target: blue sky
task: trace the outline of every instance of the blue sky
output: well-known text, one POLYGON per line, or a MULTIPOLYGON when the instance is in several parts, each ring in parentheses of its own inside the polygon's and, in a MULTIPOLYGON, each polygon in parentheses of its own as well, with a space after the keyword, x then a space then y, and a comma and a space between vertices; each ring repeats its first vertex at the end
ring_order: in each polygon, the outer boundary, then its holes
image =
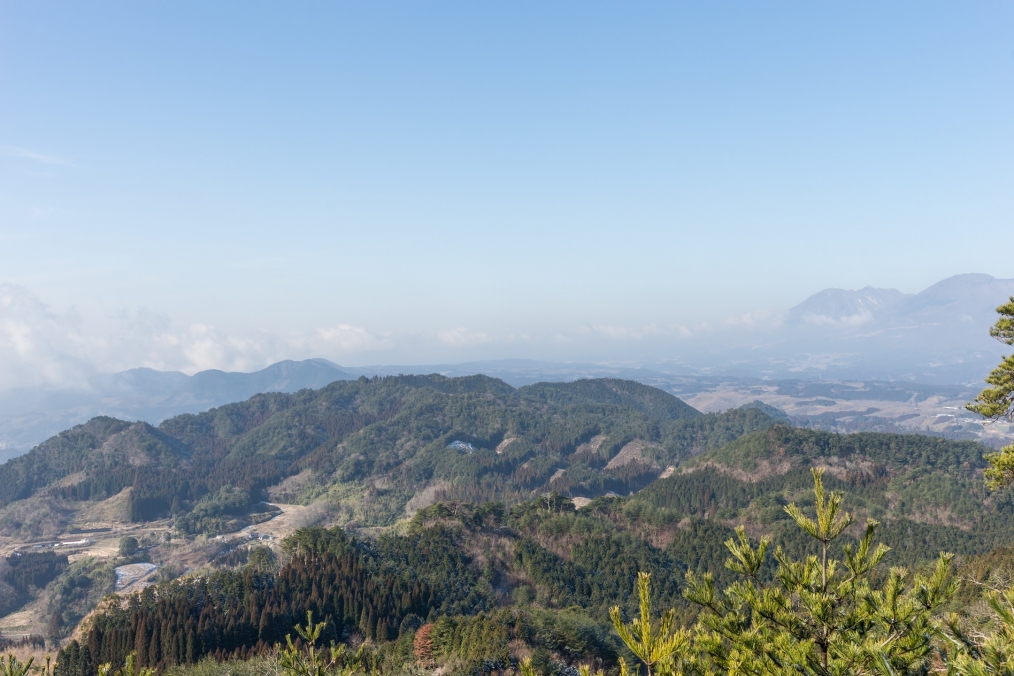
POLYGON ((624 342, 579 349, 583 336, 634 337, 650 326, 673 332, 791 306, 824 287, 884 286, 914 292, 952 274, 973 271, 1014 278, 1009 243, 1014 221, 1014 7, 1007 2, 785 3, 299 3, 7 3, 0 4, 0 284, 6 284, 6 356, 39 369, 46 341, 89 367, 246 368, 284 356, 320 354, 348 364, 500 357, 625 357, 624 342))

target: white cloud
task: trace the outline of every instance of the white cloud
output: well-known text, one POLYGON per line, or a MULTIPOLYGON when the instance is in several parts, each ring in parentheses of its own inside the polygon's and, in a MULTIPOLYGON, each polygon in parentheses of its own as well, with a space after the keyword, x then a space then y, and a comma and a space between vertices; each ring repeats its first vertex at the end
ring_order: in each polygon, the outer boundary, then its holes
POLYGON ((836 318, 825 315, 819 315, 811 312, 803 315, 802 320, 806 323, 818 326, 830 326, 846 328, 857 327, 872 322, 874 318, 872 314, 869 310, 864 309, 860 312, 852 315, 847 315, 836 318))
POLYGON ((470 330, 462 327, 446 329, 437 332, 437 338, 439 342, 445 345, 455 347, 468 347, 485 344, 492 342, 492 338, 485 333, 470 330))
MULTIPOLYGON (((395 343, 390 336, 371 332, 365 328, 344 324, 298 333, 279 335, 263 332, 236 334, 206 323, 195 323, 182 327, 175 325, 167 315, 143 308, 120 313, 104 322, 98 330, 86 331, 84 321, 73 312, 60 313, 49 307, 24 287, 0 283, 0 390, 30 386, 83 387, 92 374, 120 371, 141 366, 161 370, 175 370, 191 373, 212 368, 230 371, 253 371, 283 359, 321 357, 337 359, 353 354, 394 349, 395 343)), ((466 334, 462 340, 474 340, 474 334, 466 334)))
POLYGON ((607 325, 591 325, 584 328, 583 333, 592 332, 614 340, 640 341, 646 338, 675 336, 680 337, 690 337, 694 332, 682 325, 663 327, 653 323, 637 327, 631 327, 607 325))
POLYGON ((70 160, 56 156, 42 153, 22 148, 10 148, 6 154, 10 157, 25 159, 31 160, 42 164, 56 166, 69 166, 72 164, 70 160))
POLYGON ((728 317, 725 321, 725 324, 734 326, 763 327, 774 327, 781 326, 784 321, 785 316, 785 312, 780 310, 757 310, 728 317))
POLYGON ((92 371, 91 363, 81 355, 94 346, 81 333, 79 318, 72 313, 61 315, 53 312, 25 288, 8 284, 0 284, 0 388, 70 382, 81 383, 92 371))
POLYGON ((324 345, 337 347, 341 350, 347 352, 357 352, 375 350, 387 350, 395 348, 395 344, 388 336, 371 333, 365 328, 344 324, 331 328, 321 328, 317 330, 317 336, 324 345))

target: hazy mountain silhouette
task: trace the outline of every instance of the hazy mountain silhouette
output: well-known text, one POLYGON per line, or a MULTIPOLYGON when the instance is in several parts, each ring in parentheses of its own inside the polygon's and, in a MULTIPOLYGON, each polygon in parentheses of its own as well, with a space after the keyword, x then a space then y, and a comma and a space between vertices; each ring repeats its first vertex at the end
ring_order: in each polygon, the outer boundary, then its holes
POLYGON ((356 378, 325 359, 311 359, 303 361, 282 361, 252 373, 206 370, 191 376, 178 372, 163 372, 147 368, 138 368, 114 374, 102 374, 89 378, 89 389, 57 391, 24 389, 0 393, 0 461, 25 451, 49 436, 100 414, 130 420, 141 420, 155 424, 164 419, 183 413, 196 413, 229 403, 246 400, 255 394, 266 392, 294 392, 305 388, 318 389, 334 381, 356 378))

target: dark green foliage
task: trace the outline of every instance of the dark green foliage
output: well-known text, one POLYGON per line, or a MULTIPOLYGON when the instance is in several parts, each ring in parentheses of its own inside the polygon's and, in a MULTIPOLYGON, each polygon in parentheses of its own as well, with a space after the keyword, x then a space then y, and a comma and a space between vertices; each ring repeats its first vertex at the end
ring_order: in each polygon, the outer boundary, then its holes
MULTIPOLYGON (((569 561, 538 545, 532 537, 522 538, 516 545, 515 554, 518 567, 527 573, 536 584, 546 592, 545 603, 552 607, 566 607, 575 605, 601 613, 608 607, 618 604, 625 606, 630 602, 630 582, 640 570, 656 572, 661 583, 656 590, 656 598, 662 604, 673 605, 679 598, 677 581, 682 575, 682 568, 663 552, 625 532, 609 529, 600 533, 586 534, 571 548, 569 561)), ((551 525, 558 531, 567 526, 560 523, 551 525)), ((581 531, 581 523, 574 523, 575 530, 581 531)), ((543 528, 539 531, 544 533, 550 529, 543 528)))
MULTIPOLYGON (((826 467, 825 486, 844 493, 859 516, 880 519, 879 535, 893 548, 884 561, 920 569, 944 550, 966 555, 985 552, 1014 539, 1014 499, 1009 492, 988 496, 981 484, 983 446, 926 437, 868 433, 845 436, 780 426, 756 407, 705 415, 688 414, 665 393, 609 380, 514 389, 490 378, 448 379, 432 376, 339 382, 322 390, 258 396, 244 403, 166 421, 159 430, 186 451, 136 470, 134 507, 155 514, 174 512, 180 530, 212 532, 247 517, 267 486, 303 470, 312 477, 306 490, 318 496, 333 479, 362 490, 363 523, 389 523, 403 514, 406 501, 428 485, 439 502, 417 512, 408 527, 364 541, 340 529, 304 528, 283 543, 291 560, 278 571, 269 561, 252 562, 249 552, 218 564, 244 568, 161 584, 123 608, 110 608, 94 622, 86 644, 95 662, 118 662, 135 649, 143 665, 163 667, 211 656, 219 659, 265 652, 310 611, 328 622, 329 639, 373 638, 388 666, 411 660, 412 632, 432 622, 435 655, 454 673, 499 669, 515 640, 540 651, 546 669, 584 654, 613 665, 621 649, 608 637, 605 610, 616 604, 627 617, 637 610, 633 584, 639 570, 652 573, 652 602, 691 622, 696 612, 682 596, 684 571, 712 571, 723 586, 731 574, 724 566, 732 525, 746 524, 751 536, 766 535, 793 559, 817 553, 814 543, 785 512, 785 505, 813 506, 811 467, 826 467), (624 494, 655 478, 668 464, 678 465, 671 476, 623 499, 601 496, 608 489, 624 494), (576 511, 570 496, 600 497, 576 511), (622 450, 632 461, 605 466, 622 450)), ((830 549, 835 557, 860 534, 848 529, 830 549)), ((765 585, 775 578, 773 563, 757 569, 765 585)), ((68 574, 56 586, 69 590, 68 574)))
POLYGON ((29 552, 25 553, 16 553, 6 558, 9 566, 5 581, 21 594, 26 595, 31 588, 43 588, 64 571, 68 565, 68 559, 66 555, 62 555, 51 552, 29 552))
POLYGON ((135 482, 136 469, 132 467, 122 467, 116 469, 102 470, 79 482, 71 485, 59 487, 55 492, 61 499, 80 501, 100 501, 117 494, 126 487, 132 486, 135 482))
POLYGON ((537 609, 504 608, 491 612, 481 612, 473 616, 443 616, 434 623, 432 637, 434 657, 454 673, 484 673, 513 666, 513 661, 509 653, 509 644, 515 640, 535 648, 535 652, 540 656, 540 673, 552 673, 551 653, 559 654, 569 661, 614 663, 618 644, 605 628, 582 610, 572 609, 559 612, 549 612, 537 609))
MULTIPOLYGON (((497 668, 508 665, 507 643, 515 639, 574 658, 583 655, 614 662, 616 646, 592 613, 577 607, 582 601, 600 606, 629 598, 629 582, 640 564, 669 570, 664 554, 644 543, 615 534, 575 551, 576 590, 554 609, 505 607, 494 587, 506 584, 505 562, 489 558, 483 566, 465 551, 468 546, 494 536, 525 545, 531 541, 510 529, 511 518, 500 505, 440 506, 427 510, 428 517, 418 518, 407 535, 386 535, 373 542, 356 540, 341 529, 304 528, 283 543, 292 558, 277 574, 265 573, 252 564, 238 571, 219 571, 204 579, 182 579, 159 584, 132 598, 127 607, 111 606, 94 620, 84 643, 97 663, 121 661, 130 651, 137 651, 138 665, 163 668, 175 664, 192 663, 207 655, 220 659, 262 654, 285 637, 308 609, 327 622, 325 640, 342 639, 354 633, 383 645, 417 629, 425 619, 438 622, 433 645, 441 657, 460 668, 497 668)), ((562 510, 562 501, 548 516, 576 519, 573 509, 562 510)), ((543 522, 529 518, 525 527, 536 535, 543 522)), ((674 586, 663 593, 669 601, 678 597, 674 586)), ((519 519, 532 511, 527 505, 517 510, 519 519)), ((80 660, 67 652, 68 661, 80 660)))
MULTIPOLYGON (((631 499, 627 510, 643 521, 659 524, 690 519, 690 528, 707 528, 696 520, 717 521, 747 520, 771 534, 792 556, 804 556, 807 545, 787 519, 782 507, 792 500, 805 502, 811 466, 830 467, 824 483, 832 490, 843 491, 858 513, 883 521, 879 533, 893 545, 887 559, 893 565, 920 565, 942 550, 967 555, 986 552, 1014 539, 1014 495, 1009 491, 989 496, 980 479, 988 449, 975 443, 921 436, 872 433, 844 435, 779 426, 745 436, 725 446, 690 460, 674 476, 654 483, 631 499)), ((709 570, 716 570, 714 557, 707 556, 709 570)), ((686 541, 679 532, 673 543, 686 541)))
POLYGON ((115 582, 114 566, 112 562, 89 558, 85 558, 69 564, 65 570, 47 586, 47 611, 48 615, 61 614, 61 633, 66 634, 109 593, 113 591, 115 582))
POLYGON ((776 407, 766 404, 758 399, 748 404, 741 406, 739 410, 747 410, 754 409, 758 410, 779 423, 789 425, 793 425, 793 419, 784 411, 776 407))
POLYGON ((139 550, 139 541, 134 537, 128 536, 120 539, 118 550, 119 555, 127 557, 132 556, 139 550))
POLYGON ((661 390, 632 381, 613 379, 597 379, 595 380, 581 380, 569 383, 541 383, 522 388, 525 398, 532 401, 542 401, 568 405, 589 403, 606 404, 632 408, 645 414, 650 418, 659 422, 693 418, 702 414, 675 397, 661 390))
POLYGON ((275 568, 276 558, 270 547, 256 547, 248 551, 247 563, 250 567, 260 572, 270 572, 275 568))
POLYGON ((690 465, 697 466, 711 461, 749 472, 755 471, 761 462, 785 462, 796 463, 817 458, 826 458, 840 461, 857 460, 870 460, 891 471, 912 467, 959 472, 969 474, 985 466, 983 445, 968 441, 948 441, 941 438, 910 434, 904 435, 865 432, 847 435, 799 429, 778 425, 766 431, 744 435, 715 452, 694 460, 690 465))
POLYGON ((471 558, 464 553, 462 538, 455 532, 439 524, 430 528, 414 530, 405 536, 381 536, 371 549, 378 568, 388 574, 424 582, 432 592, 431 605, 419 616, 426 617, 432 612, 438 614, 451 614, 470 613, 491 608, 494 602, 491 588, 488 582, 482 584, 482 576, 471 564, 471 558))
MULTIPOLYGON (((718 522, 694 518, 686 527, 678 529, 668 547, 667 552, 671 558, 682 563, 689 569, 699 573, 711 572, 720 584, 731 580, 732 575, 724 566, 729 553, 724 543, 735 534, 732 528, 718 522)), ((656 577, 656 584, 660 579, 656 577)))
POLYGON ((741 408, 726 411, 722 413, 711 413, 680 421, 664 428, 662 444, 671 450, 673 460, 682 460, 725 445, 747 434, 768 429, 777 422, 757 408, 741 408))
POLYGON ((100 663, 122 661, 131 651, 137 651, 138 665, 157 667, 193 662, 208 654, 218 658, 262 653, 283 639, 308 609, 328 621, 329 639, 340 638, 346 629, 359 631, 364 637, 381 642, 396 638, 404 616, 425 614, 435 600, 434 591, 424 583, 370 570, 370 560, 357 550, 339 556, 308 553, 294 557, 275 577, 247 568, 240 572, 221 571, 206 579, 184 579, 161 584, 134 597, 126 608, 114 607, 97 617, 87 636, 87 647, 100 663))
POLYGON ((58 652, 55 666, 53 670, 53 676, 91 676, 97 670, 91 658, 87 645, 82 646, 77 640, 73 640, 58 652))
POLYGON ((179 518, 176 523, 176 528, 182 532, 189 534, 203 532, 214 534, 220 532, 238 529, 229 527, 231 522, 236 521, 235 517, 242 516, 250 512, 252 505, 249 492, 229 486, 224 486, 214 493, 209 493, 199 500, 188 514, 179 518))
POLYGON ((29 496, 37 490, 90 465, 97 449, 113 436, 127 429, 131 424, 106 417, 99 417, 50 439, 23 456, 12 459, 0 466, 0 507, 29 496))
POLYGON ((519 503, 549 488, 568 495, 595 496, 611 491, 624 495, 648 485, 668 465, 774 423, 756 408, 703 416, 669 393, 633 382, 609 379, 533 385, 515 390, 503 382, 483 376, 450 379, 435 375, 378 378, 336 382, 320 390, 258 395, 247 401, 164 421, 158 428, 100 417, 54 438, 0 468, 0 505, 29 496, 74 473, 84 474, 75 484, 49 489, 61 499, 102 500, 130 486, 129 511, 132 521, 148 521, 173 516, 182 533, 221 533, 248 525, 244 517, 266 494, 266 489, 294 474, 309 470, 308 496, 322 494, 333 481, 361 486, 354 517, 363 525, 386 525, 398 518, 411 498, 430 485, 439 484, 438 499, 519 503), (626 462, 608 464, 629 442, 637 442, 626 462))

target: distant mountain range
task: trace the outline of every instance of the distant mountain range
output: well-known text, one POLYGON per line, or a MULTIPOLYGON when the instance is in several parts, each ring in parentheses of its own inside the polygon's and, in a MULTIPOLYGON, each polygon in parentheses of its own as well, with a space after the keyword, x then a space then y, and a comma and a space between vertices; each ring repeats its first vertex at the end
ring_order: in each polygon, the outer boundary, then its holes
POLYGON ((99 415, 154 423, 182 413, 196 413, 265 392, 296 392, 362 376, 437 373, 450 377, 484 373, 518 387, 539 382, 565 382, 585 378, 627 378, 671 391, 686 392, 689 380, 741 380, 745 389, 758 381, 816 379, 899 381, 946 386, 951 397, 954 383, 972 390, 997 362, 1005 347, 990 338, 987 331, 996 319, 995 308, 1014 293, 1014 279, 999 279, 983 274, 963 274, 946 279, 917 294, 869 287, 857 290, 827 289, 816 293, 788 311, 783 320, 770 326, 720 332, 659 347, 673 352, 669 360, 645 359, 633 364, 550 363, 528 360, 501 360, 444 365, 402 365, 356 368, 340 366, 324 359, 279 362, 257 372, 234 374, 212 369, 192 375, 141 368, 91 377, 88 388, 75 390, 23 389, 0 392, 0 460, 18 455, 61 430, 99 415))
POLYGON ((991 325, 996 319, 995 308, 1014 293, 1014 279, 999 279, 983 274, 965 274, 954 276, 937 283, 917 294, 905 294, 895 289, 883 289, 868 287, 856 290, 828 289, 818 292, 790 310, 787 325, 793 327, 803 325, 853 328, 868 327, 861 332, 869 334, 869 328, 902 330, 935 326, 945 329, 945 333, 981 332, 982 327, 991 325))
POLYGON ((114 374, 100 374, 89 379, 89 389, 71 390, 20 389, 0 393, 0 460, 20 454, 58 431, 100 415, 156 423, 182 413, 197 413, 232 402, 242 401, 258 393, 273 392, 294 392, 304 389, 318 389, 332 382, 357 378, 323 358, 301 361, 281 361, 257 372, 247 373, 206 370, 190 376, 180 372, 164 372, 146 368, 138 368, 114 374))
MULTIPOLYGON (((777 370, 778 363, 797 373, 821 373, 825 378, 894 379, 935 383, 979 383, 996 363, 1006 347, 989 337, 989 328, 997 319, 995 308, 1014 295, 1014 279, 999 279, 983 274, 954 275, 916 294, 906 294, 894 289, 865 288, 856 290, 828 289, 813 295, 789 311, 784 324, 753 345, 748 359, 756 370, 777 370)), ((744 353, 742 349, 725 357, 732 360, 744 353)))

